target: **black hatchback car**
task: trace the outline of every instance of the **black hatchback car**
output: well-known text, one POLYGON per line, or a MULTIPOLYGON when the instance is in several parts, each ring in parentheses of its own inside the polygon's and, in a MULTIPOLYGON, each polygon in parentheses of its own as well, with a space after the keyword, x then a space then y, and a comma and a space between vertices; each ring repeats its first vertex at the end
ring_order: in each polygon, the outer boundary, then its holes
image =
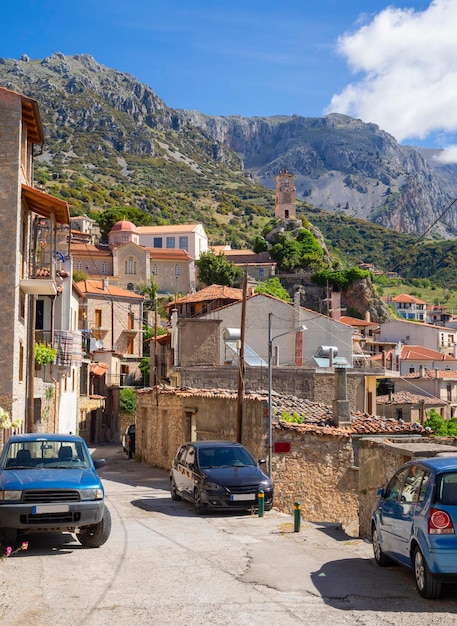
POLYGON ((200 515, 205 509, 222 510, 247 510, 258 508, 258 495, 260 489, 264 492, 264 507, 266 511, 272 509, 274 488, 272 481, 260 468, 260 464, 265 463, 263 459, 257 462, 245 447, 238 443, 223 441, 199 441, 185 443, 178 449, 170 474, 170 491, 173 500, 185 499, 193 502, 195 511, 200 515))

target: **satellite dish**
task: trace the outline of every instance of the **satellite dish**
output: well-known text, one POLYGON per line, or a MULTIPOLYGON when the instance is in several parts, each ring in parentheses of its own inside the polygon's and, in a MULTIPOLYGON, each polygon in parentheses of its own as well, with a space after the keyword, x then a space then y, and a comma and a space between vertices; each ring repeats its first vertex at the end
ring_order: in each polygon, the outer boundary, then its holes
POLYGON ((103 341, 101 340, 97 340, 95 343, 96 349, 98 350, 103 349, 104 345, 103 341))

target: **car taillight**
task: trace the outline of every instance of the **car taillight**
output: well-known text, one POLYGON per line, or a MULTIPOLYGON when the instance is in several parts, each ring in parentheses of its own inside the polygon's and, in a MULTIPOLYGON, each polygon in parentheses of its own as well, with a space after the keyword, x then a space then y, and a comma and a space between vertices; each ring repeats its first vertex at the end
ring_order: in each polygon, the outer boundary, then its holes
POLYGON ((431 508, 430 510, 428 524, 428 530, 429 534, 454 534, 454 527, 451 519, 449 515, 444 511, 437 509, 431 508))

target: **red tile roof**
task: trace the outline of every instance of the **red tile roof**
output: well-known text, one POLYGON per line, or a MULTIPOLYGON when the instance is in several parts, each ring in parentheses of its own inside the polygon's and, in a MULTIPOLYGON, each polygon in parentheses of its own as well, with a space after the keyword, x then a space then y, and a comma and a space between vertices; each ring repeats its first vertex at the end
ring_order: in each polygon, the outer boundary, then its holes
POLYGON ((428 304, 424 301, 408 294, 400 294, 397 296, 395 296, 391 298, 392 301, 397 303, 408 304, 417 304, 424 305, 428 304))
MULTIPOLYGON (((351 425, 336 426, 332 419, 332 408, 328 405, 292 396, 282 396, 275 393, 272 398, 273 408, 273 417, 275 421, 275 428, 296 430, 316 434, 334 436, 368 435, 429 434, 420 424, 378 416, 374 416, 358 412, 351 412, 351 425), (288 422, 280 418, 285 411, 291 415, 296 414, 303 417, 303 423, 288 422)), ((160 389, 160 394, 168 394, 186 398, 197 397, 221 397, 237 399, 237 391, 222 389, 215 389, 179 388, 164 387, 160 389)), ((267 393, 255 393, 245 394, 244 398, 265 400, 267 393)), ((152 389, 140 389, 138 393, 147 393, 152 389)))
POLYGON ((120 288, 110 284, 104 289, 104 280, 83 280, 77 282, 76 286, 82 294, 97 295, 104 297, 114 296, 128 298, 130 299, 143 300, 144 296, 138 294, 132 291, 120 288))
POLYGON ((417 405, 423 402, 428 405, 434 406, 441 405, 445 406, 447 404, 445 401, 433 396, 432 397, 418 394, 414 394, 404 391, 400 391, 392 394, 376 396, 376 405, 397 404, 412 404, 417 405))

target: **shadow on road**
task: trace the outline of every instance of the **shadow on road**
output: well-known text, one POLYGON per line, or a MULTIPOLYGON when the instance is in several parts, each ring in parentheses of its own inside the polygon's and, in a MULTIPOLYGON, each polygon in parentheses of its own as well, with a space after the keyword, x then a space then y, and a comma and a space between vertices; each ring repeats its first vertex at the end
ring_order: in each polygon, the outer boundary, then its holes
MULTIPOLYGON (((397 612, 428 612, 439 613, 440 611, 449 612, 449 603, 441 609, 439 600, 426 600, 420 597, 416 590, 413 575, 408 569, 401 566, 395 566, 384 568, 379 568, 374 561, 360 558, 334 560, 326 563, 316 572, 311 573, 312 582, 325 603, 340 610, 371 611, 375 610, 397 612)), ((448 599, 456 598, 457 607, 456 585, 444 585, 442 597, 448 599)))

